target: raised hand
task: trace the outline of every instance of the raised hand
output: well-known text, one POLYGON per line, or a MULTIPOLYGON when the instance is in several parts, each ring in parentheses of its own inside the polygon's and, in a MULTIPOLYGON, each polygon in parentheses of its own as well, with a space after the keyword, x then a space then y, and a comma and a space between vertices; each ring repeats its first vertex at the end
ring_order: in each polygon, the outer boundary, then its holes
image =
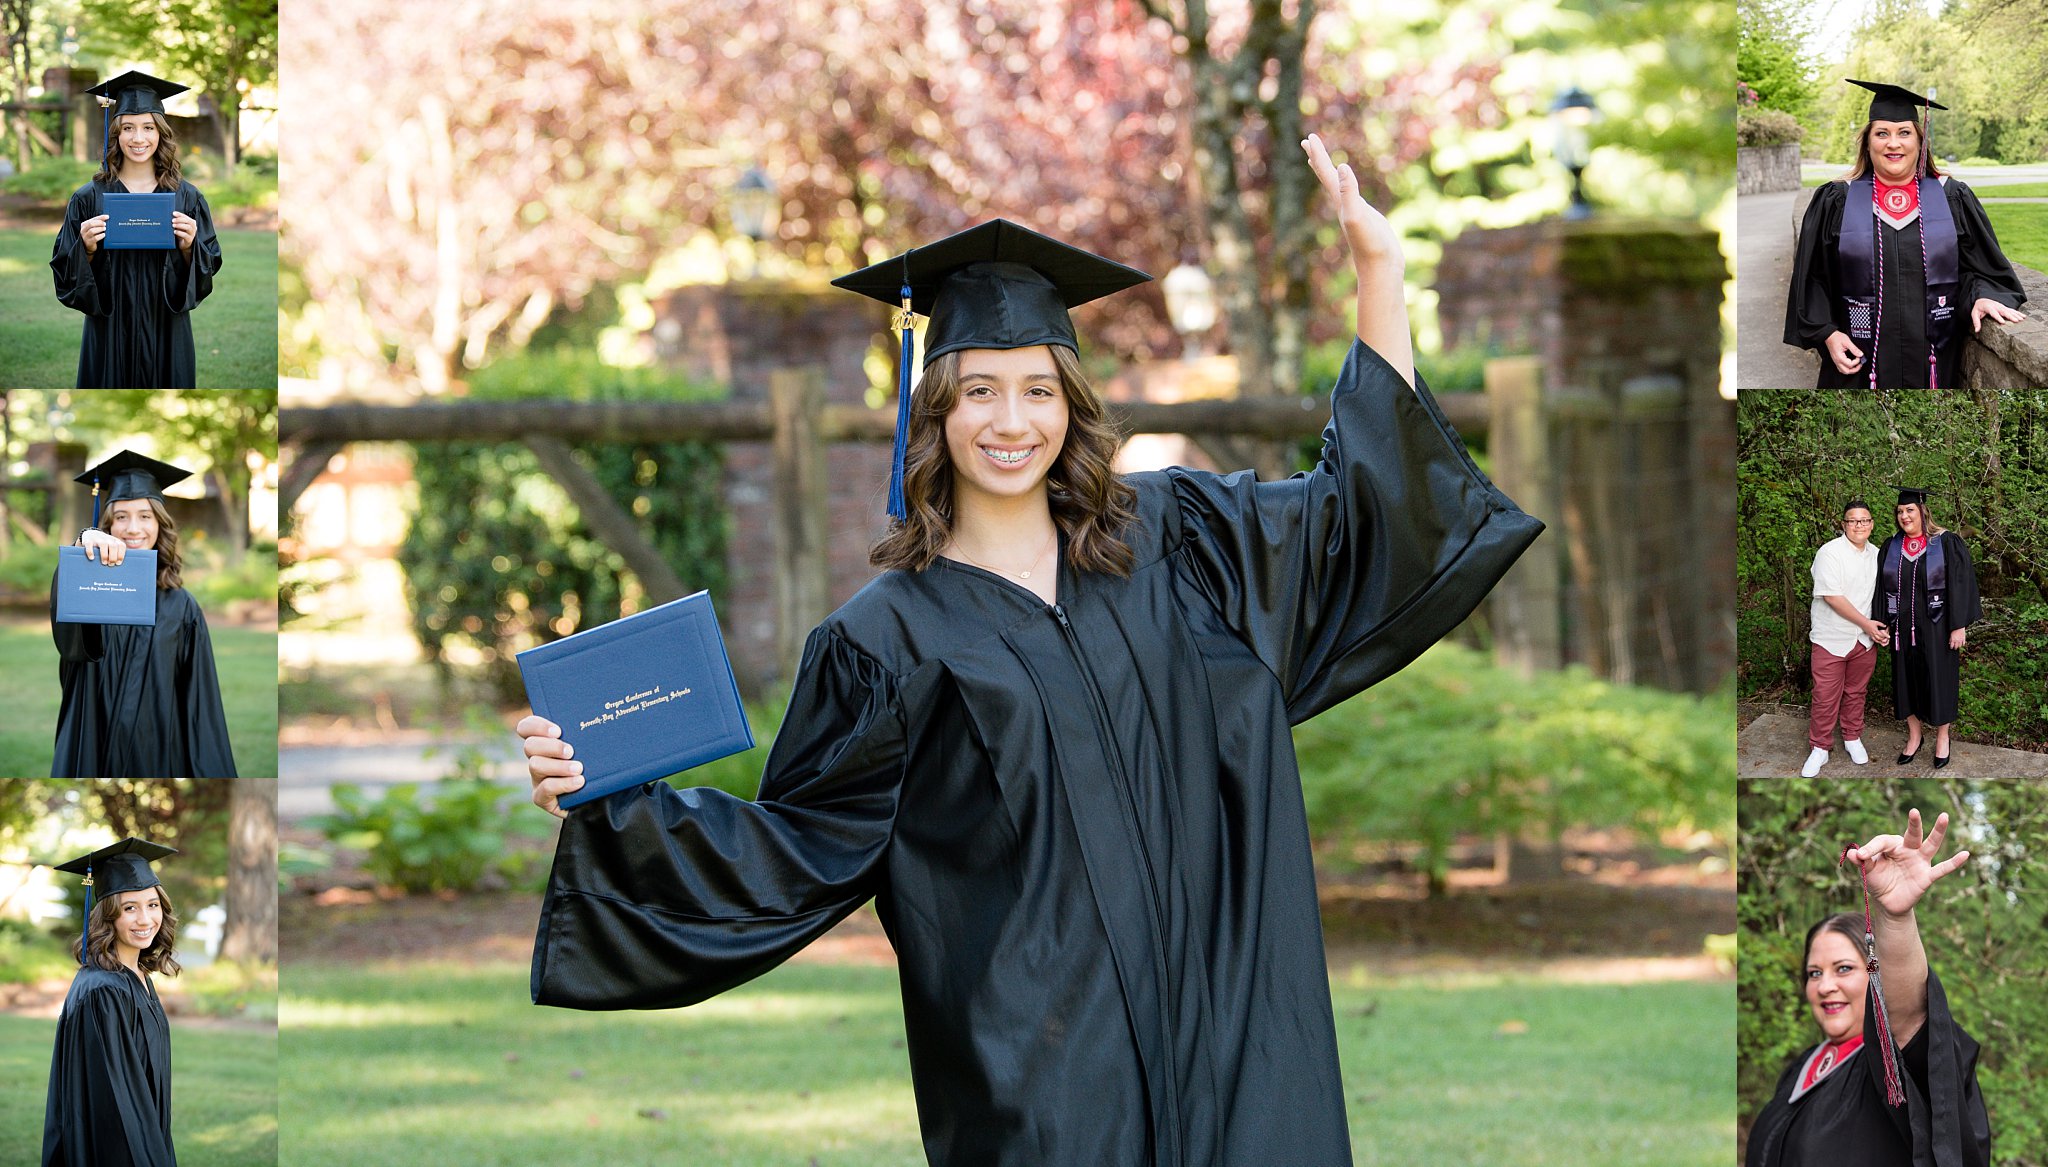
POLYGON ((1844 858, 1857 862, 1866 877, 1870 895, 1890 916, 1902 916, 1911 911, 1930 886, 1966 863, 1970 853, 1962 850, 1940 863, 1933 862, 1945 835, 1949 815, 1939 814, 1931 832, 1923 833, 1920 813, 1915 809, 1910 811, 1905 835, 1881 834, 1859 847, 1850 848, 1844 858))
POLYGON ((1398 235, 1384 217, 1363 199, 1357 177, 1349 164, 1334 165, 1320 136, 1312 133, 1302 143, 1312 169, 1331 198, 1355 261, 1391 259, 1399 263, 1401 251, 1398 235))
POLYGON ((561 739, 559 725, 537 715, 530 714, 518 723, 514 732, 522 738, 523 753, 527 756, 534 803, 559 818, 567 817, 558 804, 558 798, 584 786, 583 763, 572 760, 573 751, 569 744, 561 739))

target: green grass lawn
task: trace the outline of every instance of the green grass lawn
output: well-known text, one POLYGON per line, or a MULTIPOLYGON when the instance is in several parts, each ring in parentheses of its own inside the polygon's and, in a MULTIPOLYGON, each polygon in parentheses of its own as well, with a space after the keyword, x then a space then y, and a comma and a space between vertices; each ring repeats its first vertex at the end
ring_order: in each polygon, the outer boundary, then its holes
POLYGON ((1982 198, 2013 197, 2048 197, 2048 183, 2023 183, 2007 185, 1973 185, 1972 190, 1982 198))
MULTIPOLYGON (((195 1026, 172 1022, 173 1139, 181 1162, 221 1167, 253 1167, 278 1162, 278 1043, 273 1031, 243 1027, 195 1026)), ((0 1015, 0 1135, 0 1164, 39 1163, 49 1067, 56 1021, 0 1015)))
MULTIPOLYGON (((61 691, 58 682, 58 661, 47 623, 32 621, 0 623, 0 705, 11 712, 5 726, 0 726, 0 777, 32 777, 49 775, 61 691)), ((246 777, 274 777, 278 774, 276 679, 276 633, 232 627, 213 627, 211 635, 238 773, 246 777)))
MULTIPOLYGON (((2011 261, 2039 270, 2048 271, 2048 204, 1990 204, 1985 207, 2002 251, 2011 261)), ((2030 312, 2039 311, 2038 306, 2026 305, 2030 312)))
MULTIPOLYGON (((791 965, 713 1001, 686 1010, 597 1014, 530 1006, 525 965, 420 964, 402 968, 291 964, 282 981, 281 1165, 590 1164, 617 1167, 678 1163, 838 1167, 922 1163, 894 972, 862 966, 791 965)), ((1359 1165, 1723 1165, 1733 1147, 1733 983, 1677 983, 1620 987, 1490 978, 1461 982, 1339 986, 1335 1001, 1355 1153, 1359 1165)))
MULTIPOLYGON (((197 383, 200 388, 274 388, 277 380, 277 235, 271 231, 221 230, 223 265, 210 296, 191 314, 197 355, 197 383)), ((50 233, 0 229, 0 384, 7 388, 69 388, 75 384, 83 316, 56 301, 49 263, 55 228, 50 233)))

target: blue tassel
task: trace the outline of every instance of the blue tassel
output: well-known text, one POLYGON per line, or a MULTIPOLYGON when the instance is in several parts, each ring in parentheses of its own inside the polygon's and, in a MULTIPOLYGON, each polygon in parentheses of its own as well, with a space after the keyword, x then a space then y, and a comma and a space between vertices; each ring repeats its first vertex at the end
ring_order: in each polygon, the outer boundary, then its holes
POLYGON ((93 483, 93 526, 97 529, 100 524, 101 510, 101 502, 100 479, 96 473, 93 483))
POLYGON ((901 344, 899 362, 899 395, 888 506, 890 518, 901 522, 908 516, 904 488, 905 467, 912 381, 911 371, 914 332, 911 305, 912 290, 907 281, 901 288, 902 307, 896 322, 901 331, 901 344))
POLYGON ((86 891, 85 916, 82 927, 80 949, 80 961, 82 965, 85 959, 86 943, 89 938, 89 924, 93 903, 92 880, 91 867, 88 863, 84 884, 86 891))

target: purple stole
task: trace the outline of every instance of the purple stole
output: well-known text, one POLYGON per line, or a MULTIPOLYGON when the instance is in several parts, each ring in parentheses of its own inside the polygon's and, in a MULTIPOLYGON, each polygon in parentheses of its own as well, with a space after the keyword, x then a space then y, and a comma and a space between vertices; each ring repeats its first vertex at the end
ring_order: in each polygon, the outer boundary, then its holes
MULTIPOLYGON (((1903 536, 1895 536, 1887 541, 1881 556, 1877 593, 1882 596, 1895 652, 1902 647, 1898 638, 1902 625, 1901 594, 1904 571, 1903 536)), ((1924 564, 1923 583, 1931 622, 1940 623, 1946 598, 1946 571, 1940 535, 1930 536, 1921 558, 1924 564)), ((1910 630, 1916 628, 1912 614, 1918 606, 1918 597, 1910 592, 1904 596, 1903 626, 1910 630)))
MULTIPOLYGON (((1875 388, 1877 330, 1881 322, 1883 293, 1873 178, 1867 177, 1849 183, 1838 245, 1839 268, 1851 339, 1868 355, 1870 377, 1875 388)), ((1958 239, 1952 215, 1940 182, 1931 176, 1918 179, 1920 230, 1926 286, 1926 331, 1930 346, 1929 387, 1935 387, 1933 355, 1947 346, 1953 333, 1959 301, 1960 268, 1958 239)))

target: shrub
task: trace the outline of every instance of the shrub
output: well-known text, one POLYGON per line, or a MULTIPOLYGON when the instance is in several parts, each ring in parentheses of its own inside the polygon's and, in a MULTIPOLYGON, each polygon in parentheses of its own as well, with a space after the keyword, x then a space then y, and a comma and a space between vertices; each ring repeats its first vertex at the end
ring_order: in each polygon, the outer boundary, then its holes
POLYGON ((1804 134, 1797 117, 1780 110, 1764 108, 1745 108, 1737 111, 1737 142, 1740 147, 1764 147, 1798 143, 1804 134))
POLYGON ((48 202, 65 202, 73 192, 86 183, 98 172, 98 164, 65 158, 47 158, 38 160, 33 168, 0 182, 0 190, 48 202))
POLYGON ((312 824, 337 845, 367 852, 366 868, 380 884, 398 887, 411 894, 475 890, 487 874, 500 869, 510 831, 538 834, 546 825, 532 823, 529 816, 508 814, 504 804, 516 798, 516 792, 483 778, 458 778, 440 783, 427 800, 416 783, 395 784, 373 800, 354 784, 337 784, 330 789, 337 812, 313 818, 312 824))

